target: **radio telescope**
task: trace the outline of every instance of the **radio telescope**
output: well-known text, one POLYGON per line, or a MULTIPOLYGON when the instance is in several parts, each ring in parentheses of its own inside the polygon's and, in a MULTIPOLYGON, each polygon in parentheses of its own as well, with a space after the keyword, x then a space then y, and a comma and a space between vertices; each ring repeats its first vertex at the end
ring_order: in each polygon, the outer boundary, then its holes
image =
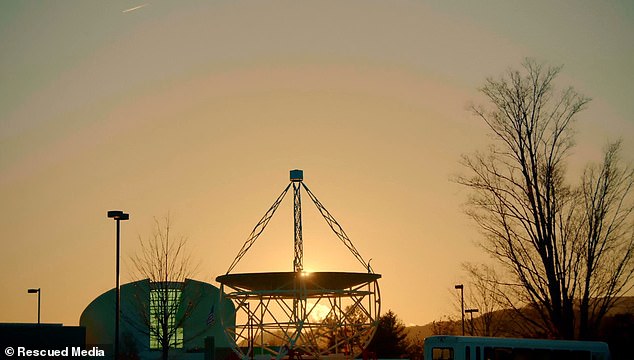
POLYGON ((236 323, 224 327, 233 349, 241 359, 317 359, 326 358, 351 359, 361 354, 372 338, 376 330, 380 313, 380 295, 378 281, 381 275, 374 272, 370 264, 363 259, 342 228, 304 183, 302 170, 290 170, 290 182, 255 227, 225 274, 215 278, 221 285, 221 296, 232 300, 236 309, 236 323), (264 230, 287 193, 292 186, 294 205, 294 249, 293 272, 231 273, 264 230), (331 229, 361 264, 367 272, 306 272, 303 267, 303 251, 301 194, 302 190, 311 199, 331 229))

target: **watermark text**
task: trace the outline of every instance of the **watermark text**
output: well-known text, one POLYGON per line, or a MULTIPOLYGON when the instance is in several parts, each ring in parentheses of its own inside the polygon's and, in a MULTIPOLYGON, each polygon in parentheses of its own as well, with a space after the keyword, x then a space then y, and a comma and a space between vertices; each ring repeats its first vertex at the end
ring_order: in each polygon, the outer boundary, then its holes
POLYGON ((79 346, 71 347, 67 347, 56 349, 31 349, 21 346, 15 347, 6 347, 4 350, 4 355, 8 357, 13 357, 17 358, 26 357, 105 357, 105 351, 96 346, 88 349, 85 349, 79 346))

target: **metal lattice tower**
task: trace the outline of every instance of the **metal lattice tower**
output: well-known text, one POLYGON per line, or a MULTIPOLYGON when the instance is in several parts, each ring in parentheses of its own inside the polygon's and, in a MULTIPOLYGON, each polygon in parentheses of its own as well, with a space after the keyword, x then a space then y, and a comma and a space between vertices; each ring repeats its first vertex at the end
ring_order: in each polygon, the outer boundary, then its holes
POLYGON ((293 187, 294 203, 294 256, 293 267, 295 272, 299 272, 303 270, 303 250, 302 227, 301 198, 301 187, 303 179, 303 170, 292 170, 290 173, 290 179, 293 187))

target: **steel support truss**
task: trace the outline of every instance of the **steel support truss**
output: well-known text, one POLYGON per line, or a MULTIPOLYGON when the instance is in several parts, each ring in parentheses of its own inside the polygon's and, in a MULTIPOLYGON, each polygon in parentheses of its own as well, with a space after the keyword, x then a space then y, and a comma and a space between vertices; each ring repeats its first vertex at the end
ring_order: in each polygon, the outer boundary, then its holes
POLYGON ((236 307, 236 320, 235 327, 225 329, 226 334, 230 340, 236 344, 234 351, 243 359, 352 359, 360 355, 371 340, 376 330, 380 313, 380 294, 377 280, 371 281, 342 290, 308 289, 302 288, 301 276, 311 277, 311 273, 299 273, 298 288, 290 290, 262 291, 254 291, 222 285, 221 294, 232 301, 236 307))

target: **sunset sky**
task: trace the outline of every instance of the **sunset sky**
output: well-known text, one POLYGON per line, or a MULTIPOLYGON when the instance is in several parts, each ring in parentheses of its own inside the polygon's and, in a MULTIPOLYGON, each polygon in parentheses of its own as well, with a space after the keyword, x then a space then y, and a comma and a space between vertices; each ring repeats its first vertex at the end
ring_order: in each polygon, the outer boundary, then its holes
MULTIPOLYGON (((138 251, 138 238, 150 235, 154 218, 171 214, 175 232, 188 236, 189 246, 200 265, 196 278, 216 284, 215 277, 225 273, 254 226, 289 182, 289 169, 303 169, 306 184, 340 223, 361 253, 383 277, 380 282, 383 310, 391 309, 407 324, 423 324, 456 313, 453 303, 454 284, 466 281, 462 262, 489 262, 476 245, 480 233, 462 211, 468 192, 450 179, 464 171, 459 164, 460 155, 484 149, 490 140, 485 127, 467 109, 470 103, 484 103, 477 90, 488 76, 499 77, 508 67, 519 67, 525 57, 564 67, 558 80, 559 88, 571 86, 594 100, 578 118, 577 144, 569 165, 573 175, 588 161, 597 161, 606 142, 622 137, 626 161, 634 162, 634 2, 628 1, 294 1, 2 1, 0 7, 0 322, 36 322, 37 300, 26 288, 42 288, 42 322, 77 325, 82 311, 95 298, 115 284, 115 223, 106 217, 107 210, 120 209, 130 213, 131 220, 122 224, 122 283, 132 280, 129 257, 138 251)), ((267 229, 235 271, 292 271, 293 246, 292 197, 288 196, 267 229)), ((304 197, 305 267, 309 270, 364 271, 304 197)))

